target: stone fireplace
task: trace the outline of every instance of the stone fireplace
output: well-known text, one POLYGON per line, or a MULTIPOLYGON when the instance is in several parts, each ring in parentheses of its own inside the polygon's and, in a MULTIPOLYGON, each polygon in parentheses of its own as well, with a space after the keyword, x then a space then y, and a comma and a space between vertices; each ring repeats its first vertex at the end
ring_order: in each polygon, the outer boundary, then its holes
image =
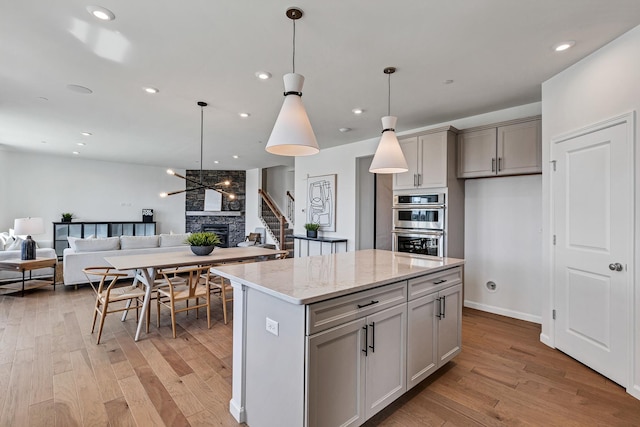
MULTIPOLYGON (((227 192, 235 194, 236 198, 232 200, 224 194, 222 198, 222 211, 204 211, 205 190, 201 189, 186 192, 186 206, 185 231, 190 232, 200 232, 211 226, 216 226, 222 233, 226 232, 226 245, 219 245, 225 247, 233 247, 245 240, 245 184, 246 178, 245 171, 229 171, 203 170, 203 185, 214 188, 215 184, 227 180, 231 181, 231 186, 222 188, 227 192)), ((196 182, 200 182, 200 170, 186 170, 186 176, 196 182)), ((195 185, 187 182, 187 189, 196 187, 195 185)), ((218 231, 210 230, 218 233, 218 231)))

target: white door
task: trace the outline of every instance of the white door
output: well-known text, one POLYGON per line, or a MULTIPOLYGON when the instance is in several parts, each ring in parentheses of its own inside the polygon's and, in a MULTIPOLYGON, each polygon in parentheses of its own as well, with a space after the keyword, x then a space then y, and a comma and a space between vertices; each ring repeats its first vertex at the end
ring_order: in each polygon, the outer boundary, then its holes
POLYGON ((632 241, 631 194, 632 180, 630 161, 632 144, 626 128, 631 124, 623 123, 557 142, 552 144, 552 157, 556 162, 556 171, 552 173, 552 194, 556 243, 554 249, 555 319, 555 344, 557 348, 623 386, 627 383, 629 362, 628 341, 630 321, 628 300, 631 296, 627 266, 631 267, 632 241))

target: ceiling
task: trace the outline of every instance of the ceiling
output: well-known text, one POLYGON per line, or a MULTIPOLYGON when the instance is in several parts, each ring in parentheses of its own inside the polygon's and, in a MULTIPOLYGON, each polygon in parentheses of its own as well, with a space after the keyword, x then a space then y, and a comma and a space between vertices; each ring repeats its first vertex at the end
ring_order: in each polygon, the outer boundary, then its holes
POLYGON ((0 148, 64 156, 189 169, 200 168, 200 109, 195 102, 209 102, 204 111, 204 169, 246 169, 293 164, 293 159, 269 154, 263 150, 283 101, 282 75, 291 72, 293 25, 284 13, 289 6, 299 6, 306 15, 296 23, 296 71, 306 76, 303 100, 321 149, 376 137, 381 131, 380 117, 387 114, 387 77, 382 70, 387 66, 398 67, 391 79, 391 114, 399 117, 397 131, 406 130, 541 100, 541 83, 640 23, 639 0, 399 0, 392 2, 364 0, 283 1, 213 0, 101 0, 97 3, 79 1, 3 0, 0 28, 0 148), (99 21, 87 12, 87 6, 96 4, 109 9, 117 16, 114 21, 99 21), (574 39, 576 46, 562 53, 553 52, 553 44, 574 39), (261 69, 274 75, 264 82, 254 76, 261 69), (73 91, 68 85, 89 87, 91 95, 73 91), (158 94, 147 94, 142 87, 158 88, 158 94), (351 112, 356 106, 366 111, 358 117, 351 112), (250 112, 249 118, 240 118, 239 112, 250 112))

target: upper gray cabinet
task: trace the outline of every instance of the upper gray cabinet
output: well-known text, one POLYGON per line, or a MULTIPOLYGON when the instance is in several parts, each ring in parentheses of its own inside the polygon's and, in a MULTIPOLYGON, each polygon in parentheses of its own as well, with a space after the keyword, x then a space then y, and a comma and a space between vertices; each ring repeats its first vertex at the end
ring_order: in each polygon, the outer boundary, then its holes
POLYGON ((394 174, 393 190, 401 190, 427 188, 440 188, 447 187, 448 181, 451 177, 455 178, 455 140, 457 129, 450 126, 442 128, 434 129, 428 132, 415 136, 402 138, 399 142, 409 168, 409 172, 394 174))
POLYGON ((539 116, 459 131, 458 138, 458 178, 470 178, 542 173, 541 152, 541 120, 539 116))

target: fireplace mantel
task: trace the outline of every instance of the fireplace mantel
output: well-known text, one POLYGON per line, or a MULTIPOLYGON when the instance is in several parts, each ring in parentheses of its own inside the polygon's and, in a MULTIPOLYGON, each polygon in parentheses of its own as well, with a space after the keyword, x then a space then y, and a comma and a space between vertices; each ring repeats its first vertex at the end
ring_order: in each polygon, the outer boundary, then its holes
POLYGON ((186 216, 243 216, 245 212, 241 211, 186 211, 186 216))

